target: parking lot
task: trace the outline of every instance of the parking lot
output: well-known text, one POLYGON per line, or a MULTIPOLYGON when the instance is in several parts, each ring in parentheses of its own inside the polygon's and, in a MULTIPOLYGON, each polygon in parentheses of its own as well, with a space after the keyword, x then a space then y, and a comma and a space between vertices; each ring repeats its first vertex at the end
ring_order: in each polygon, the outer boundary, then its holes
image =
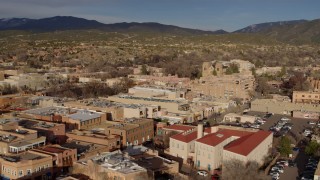
MULTIPOLYGON (((302 132, 307 128, 312 128, 312 125, 307 124, 309 123, 307 122, 311 120, 297 118, 293 118, 289 116, 279 115, 276 114, 268 118, 264 124, 260 126, 260 129, 267 130, 268 130, 279 121, 282 117, 286 117, 290 119, 290 123, 294 124, 293 125, 292 128, 289 132, 288 135, 295 136, 300 140, 305 138, 305 137, 302 132)), ((296 161, 297 166, 295 167, 285 167, 284 169, 284 173, 280 174, 280 179, 291 180, 300 179, 299 176, 304 170, 309 157, 304 153, 304 147, 300 145, 296 144, 294 144, 300 148, 299 151, 294 151, 292 160, 296 161)), ((262 117, 266 113, 252 112, 247 113, 250 115, 256 115, 262 117)))

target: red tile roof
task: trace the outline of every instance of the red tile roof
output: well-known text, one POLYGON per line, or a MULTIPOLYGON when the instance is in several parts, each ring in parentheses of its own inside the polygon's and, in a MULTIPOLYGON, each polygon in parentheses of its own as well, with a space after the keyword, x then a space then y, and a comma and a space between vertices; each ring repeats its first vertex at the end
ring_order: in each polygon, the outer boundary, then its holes
POLYGON ((197 142, 203 143, 211 146, 215 146, 219 144, 228 138, 232 136, 242 137, 253 133, 251 132, 236 130, 225 129, 221 129, 215 133, 212 133, 205 136, 197 140, 197 142))
POLYGON ((192 131, 194 132, 186 133, 182 133, 171 136, 172 139, 173 137, 173 139, 187 143, 191 142, 191 141, 196 139, 197 137, 197 131, 192 131))
POLYGON ((183 132, 196 128, 195 126, 183 125, 174 124, 174 125, 163 127, 163 129, 173 130, 183 132))
POLYGON ((259 131, 250 135, 245 136, 234 141, 225 146, 224 149, 225 150, 246 156, 253 150, 264 140, 270 135, 273 133, 266 131, 259 131))

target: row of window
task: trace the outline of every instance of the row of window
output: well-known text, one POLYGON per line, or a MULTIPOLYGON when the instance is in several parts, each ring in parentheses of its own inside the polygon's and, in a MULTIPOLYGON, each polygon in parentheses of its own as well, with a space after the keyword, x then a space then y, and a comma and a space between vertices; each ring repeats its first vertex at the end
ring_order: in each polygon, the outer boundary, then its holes
MULTIPOLYGON (((7 168, 4 166, 2 166, 2 170, 4 173, 11 174, 13 176, 17 176, 17 171, 9 168, 7 168)), ((38 166, 40 167, 34 169, 34 171, 35 173, 45 169, 45 168, 49 168, 49 164, 45 165, 47 166, 43 165, 42 167, 38 166)), ((24 176, 24 172, 23 170, 19 170, 18 173, 18 177, 20 177, 24 176)), ((26 172, 25 176, 26 175, 30 175, 32 174, 32 170, 31 169, 27 169, 26 172)))
POLYGON ((93 119, 82 122, 80 122, 81 127, 83 125, 92 124, 94 122, 95 123, 100 119, 96 118, 98 119, 93 119))

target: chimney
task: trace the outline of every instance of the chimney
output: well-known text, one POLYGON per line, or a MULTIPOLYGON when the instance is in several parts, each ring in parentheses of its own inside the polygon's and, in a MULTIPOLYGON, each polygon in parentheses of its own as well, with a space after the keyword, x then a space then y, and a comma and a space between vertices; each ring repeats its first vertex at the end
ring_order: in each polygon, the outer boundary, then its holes
POLYGON ((211 129, 211 133, 216 133, 218 130, 218 126, 212 126, 211 129))
POLYGON ((203 136, 203 124, 202 123, 198 123, 197 130, 197 139, 204 137, 203 136))

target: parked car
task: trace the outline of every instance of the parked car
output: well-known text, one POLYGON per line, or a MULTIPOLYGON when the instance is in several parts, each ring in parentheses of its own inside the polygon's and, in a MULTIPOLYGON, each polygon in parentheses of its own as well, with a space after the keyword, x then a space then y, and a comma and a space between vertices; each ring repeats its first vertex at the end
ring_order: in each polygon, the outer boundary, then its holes
MULTIPOLYGON (((300 148, 298 147, 294 147, 292 150, 296 152, 299 152, 300 150, 300 148)), ((290 161, 289 162, 290 164, 290 161)))
POLYGON ((269 174, 270 175, 272 176, 277 175, 279 176, 280 174, 281 173, 277 170, 272 170, 274 171, 270 171, 269 174))
POLYGON ((313 121, 308 121, 308 124, 310 125, 314 125, 317 124, 313 121))
POLYGON ((208 173, 206 171, 200 170, 196 173, 201 176, 206 176, 204 177, 208 176, 208 173))
POLYGON ((280 171, 278 172, 283 173, 283 171, 284 173, 283 168, 277 167, 272 167, 271 171, 280 171))
POLYGON ((286 167, 289 165, 289 164, 287 160, 279 160, 275 163, 278 164, 282 165, 286 167))
POLYGON ((289 167, 296 167, 296 163, 292 160, 290 160, 288 161, 289 167))
POLYGON ((282 121, 289 121, 292 120, 286 117, 282 117, 281 120, 282 121))

